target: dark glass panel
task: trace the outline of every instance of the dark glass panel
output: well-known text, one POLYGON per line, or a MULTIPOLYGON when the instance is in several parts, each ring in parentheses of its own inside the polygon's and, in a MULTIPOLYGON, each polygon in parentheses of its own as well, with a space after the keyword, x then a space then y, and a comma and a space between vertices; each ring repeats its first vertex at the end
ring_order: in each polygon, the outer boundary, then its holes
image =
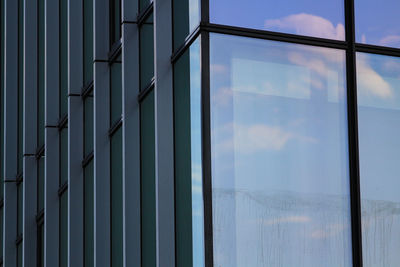
POLYGON ((141 135, 141 216, 142 234, 141 238, 142 248, 142 267, 156 267, 156 234, 155 216, 156 212, 155 195, 155 135, 154 112, 154 93, 152 90, 142 102, 140 108, 141 123, 140 127, 141 135))
POLYGON ((68 0, 60 0, 60 67, 60 112, 59 116, 62 117, 68 113, 68 0))
POLYGON ((84 241, 84 267, 94 267, 94 185, 93 160, 84 168, 84 207, 84 234, 85 232, 84 241))
POLYGON ((117 60, 117 62, 112 63, 111 68, 111 97, 110 95, 111 101, 111 126, 115 123, 121 118, 122 110, 122 78, 121 61, 121 56, 119 56, 117 60))
POLYGON ((68 265, 68 192, 64 191, 60 198, 60 212, 59 210, 60 215, 59 220, 60 218, 59 241, 59 261, 60 267, 67 267, 68 265))
POLYGON ((93 101, 93 97, 90 96, 85 99, 84 104, 84 144, 85 144, 84 148, 84 152, 85 156, 92 152, 93 150, 93 138, 94 134, 93 130, 94 126, 94 113, 93 115, 94 110, 93 101))
POLYGON ((362 53, 357 53, 357 83, 359 148, 362 230, 363 266, 367 267, 384 266, 397 266, 400 261, 400 238, 400 197, 399 190, 400 182, 399 178, 400 168, 399 161, 400 137, 400 58, 362 53))
POLYGON ((23 184, 21 181, 21 183, 17 185, 17 236, 18 236, 22 235, 23 231, 23 184))
POLYGON ((400 2, 396 0, 387 0, 383 1, 369 0, 355 0, 355 16, 356 38, 356 42, 363 43, 384 46, 400 48, 400 17, 398 14, 398 10, 400 10, 400 2))
POLYGON ((140 29, 140 88, 143 89, 149 84, 151 80, 154 76, 154 43, 153 20, 153 13, 147 19, 140 29))
POLYGON ((84 50, 84 85, 89 84, 93 79, 93 0, 83 0, 84 8, 84 50))
POLYGON ((68 178, 68 128, 63 128, 60 132, 60 186, 67 182, 68 178))
POLYGON ((149 6, 153 1, 154 0, 139 0, 139 12, 144 12, 149 6))
POLYGON ((198 267, 204 266, 204 225, 202 187, 202 160, 201 117, 201 98, 200 47, 200 43, 197 39, 192 45, 188 51, 184 53, 174 66, 175 139, 175 181, 176 203, 176 229, 177 267, 191 266, 198 267))
MULTIPOLYGON (((4 257, 3 256, 3 230, 1 230, 0 233, 0 258, 4 257)), ((0 229, 3 229, 3 225, 4 211, 3 207, 1 207, 0 210, 0 229)))
POLYGON ((24 37, 23 33, 24 27, 23 22, 24 24, 24 19, 23 0, 18 0, 18 131, 17 133, 18 137, 18 141, 17 162, 18 174, 22 173, 23 167, 23 68, 24 61, 23 58, 23 41, 24 43, 23 37, 24 37))
POLYGON ((38 213, 42 210, 44 209, 44 157, 42 157, 37 161, 38 165, 38 175, 37 179, 38 182, 37 187, 38 185, 37 191, 38 193, 37 197, 38 201, 37 206, 37 211, 38 213))
POLYGON ((110 31, 110 35, 111 45, 113 44, 121 38, 121 0, 111 0, 110 3, 111 7, 110 8, 111 15, 110 13, 111 20, 110 31))
POLYGON ((42 224, 38 226, 37 238, 38 238, 37 242, 38 246, 37 251, 37 266, 40 267, 44 267, 44 228, 44 224, 42 224))
MULTIPOLYGON (((0 97, 0 125, 0 155, 4 155, 4 98, 4 54, 5 28, 4 30, 5 24, 5 14, 4 10, 5 6, 4 1, 0 1, 1 15, 0 28, 1 34, 1 49, 0 53, 1 57, 0 68, 0 90, 1 88, 0 97)), ((3 197, 4 186, 3 181, 3 175, 4 171, 3 160, 1 156, 0 165, 0 199, 4 198, 3 197)), ((0 249, 0 254, 2 257, 2 249, 0 249)), ((0 239, 0 243, 2 243, 2 239, 0 239)), ((1 244, 0 248, 2 248, 1 244)))
POLYGON ((344 1, 334 0, 317 1, 313 0, 285 0, 281 1, 261 0, 255 0, 250 3, 242 0, 209 0, 210 8, 210 22, 220 24, 257 29, 295 34, 339 40, 345 40, 344 13, 344 1))
POLYGON ((200 0, 174 0, 173 3, 173 46, 176 51, 182 44, 183 46, 184 41, 189 34, 199 25, 200 21, 200 0))
POLYGON ((122 236, 123 232, 122 227, 123 229, 123 214, 122 210, 123 206, 122 197, 122 130, 120 127, 114 134, 111 139, 111 258, 112 260, 111 267, 123 267, 123 252, 122 248, 123 242, 123 238, 122 236))
POLYGON ((23 248, 22 243, 21 243, 17 245, 17 267, 22 267, 23 265, 22 258, 23 260, 23 248))
POLYGON ((38 148, 44 145, 44 109, 45 101, 44 94, 45 78, 44 61, 45 55, 44 51, 45 41, 45 37, 44 8, 44 0, 38 0, 38 26, 39 24, 38 31, 38 102, 37 100, 38 108, 38 120, 37 124, 38 130, 37 128, 38 136, 38 148))
POLYGON ((214 266, 230 266, 305 266, 352 266, 351 224, 349 187, 348 144, 345 57, 345 51, 333 49, 210 33, 210 83, 213 231, 214 266))

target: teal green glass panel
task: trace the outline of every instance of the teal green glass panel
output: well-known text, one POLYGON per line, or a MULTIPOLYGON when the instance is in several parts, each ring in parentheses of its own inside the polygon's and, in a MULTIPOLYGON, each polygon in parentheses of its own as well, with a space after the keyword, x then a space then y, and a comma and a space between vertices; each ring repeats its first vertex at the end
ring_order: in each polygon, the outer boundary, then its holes
POLYGON ((88 96, 85 100, 84 105, 84 152, 85 156, 92 152, 93 150, 93 137, 94 131, 93 133, 94 122, 93 111, 94 113, 93 106, 93 97, 88 96))
POLYGON ((37 165, 38 171, 37 178, 38 180, 37 187, 37 201, 38 201, 37 205, 37 209, 38 213, 42 210, 44 209, 44 157, 40 157, 37 161, 38 167, 37 165))
POLYGON ((84 18, 84 26, 83 30, 84 32, 83 36, 84 46, 84 64, 83 66, 84 70, 84 84, 86 85, 90 83, 93 79, 93 0, 83 0, 84 18))
POLYGON ((123 263, 123 253, 122 249, 123 241, 122 232, 123 223, 122 218, 123 216, 122 209, 122 145, 122 128, 118 129, 111 138, 111 260, 112 258, 111 267, 122 267, 123 263))
POLYGON ((140 108, 140 112, 141 152, 141 215, 142 235, 141 239, 142 247, 142 267, 156 267, 156 220, 155 215, 156 211, 155 196, 155 132, 154 109, 154 91, 151 91, 142 102, 140 108))
POLYGON ((111 123, 110 127, 111 126, 121 118, 122 110, 122 73, 120 60, 121 56, 119 56, 116 63, 115 61, 111 66, 111 97, 110 95, 111 101, 111 117, 110 119, 111 123))
POLYGON ((84 267, 94 267, 94 179, 93 160, 84 168, 84 267))
POLYGON ((23 66, 24 62, 23 57, 23 32, 24 28, 23 23, 24 21, 23 0, 18 0, 18 133, 17 131, 18 137, 18 146, 17 161, 17 165, 18 173, 22 173, 23 165, 22 167, 23 155, 23 66))
POLYGON ((112 0, 110 1, 111 7, 110 9, 111 13, 111 23, 110 27, 111 33, 110 32, 111 40, 111 45, 115 42, 119 40, 121 37, 121 0, 112 0))
POLYGON ((44 81, 45 77, 44 64, 45 66, 44 59, 45 55, 44 51, 45 41, 45 35, 44 12, 44 0, 38 0, 38 26, 39 24, 38 31, 38 102, 37 100, 38 108, 38 120, 37 124, 38 130, 37 128, 38 136, 38 148, 44 145, 44 104, 45 106, 44 89, 45 83, 44 81))
POLYGON ((200 0, 174 0, 173 3, 173 45, 174 51, 178 49, 183 44, 185 40, 189 35, 200 23, 200 0))
POLYGON ((59 219, 60 217, 59 242, 59 266, 62 267, 67 267, 68 253, 68 195, 67 191, 64 191, 60 198, 60 208, 59 212, 60 214, 59 219))
POLYGON ((60 186, 67 182, 68 178, 68 128, 63 128, 60 132, 60 186))
POLYGON ((154 75, 154 45, 153 22, 153 13, 147 19, 140 29, 140 88, 143 89, 149 84, 154 75))
POLYGON ((17 185, 17 234, 18 236, 22 234, 23 230, 23 183, 21 183, 17 185))
POLYGON ((68 54, 68 26, 67 28, 68 22, 68 0, 60 0, 60 67, 60 112, 59 116, 62 117, 68 113, 68 54))
POLYGON ((201 133, 201 93, 200 52, 200 43, 197 39, 191 46, 189 50, 184 53, 174 66, 174 98, 175 108, 174 112, 175 120, 175 181, 176 203, 176 231, 177 267, 193 266, 198 267, 204 266, 204 225, 202 189, 202 152, 201 148, 202 144, 201 133))
POLYGON ((22 267, 23 265, 22 258, 23 260, 23 247, 21 242, 19 245, 18 243, 17 250, 17 265, 18 267, 22 267))

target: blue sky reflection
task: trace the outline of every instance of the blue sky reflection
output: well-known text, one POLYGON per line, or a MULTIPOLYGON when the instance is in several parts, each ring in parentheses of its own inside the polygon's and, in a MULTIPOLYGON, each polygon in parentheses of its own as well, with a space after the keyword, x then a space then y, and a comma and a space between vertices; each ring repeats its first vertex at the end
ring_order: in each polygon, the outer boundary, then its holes
POLYGON ((214 266, 305 266, 351 266, 351 246, 349 192, 345 66, 345 52, 338 50, 216 34, 210 34, 211 56, 211 114, 214 240, 214 266))

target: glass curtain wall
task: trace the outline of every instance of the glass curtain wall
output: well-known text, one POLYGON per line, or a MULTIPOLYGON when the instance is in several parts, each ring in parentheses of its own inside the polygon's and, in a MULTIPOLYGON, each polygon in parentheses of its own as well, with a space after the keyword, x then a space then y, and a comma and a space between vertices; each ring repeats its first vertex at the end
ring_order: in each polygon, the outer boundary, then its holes
POLYGON ((83 113, 83 121, 84 125, 83 129, 84 157, 82 164, 84 177, 83 185, 84 191, 84 218, 84 267, 94 267, 94 167, 93 163, 94 127, 94 116, 93 93, 93 0, 83 0, 83 74, 82 97, 84 110, 83 113))
POLYGON ((141 267, 156 267, 156 224, 155 171, 155 147, 154 94, 154 37, 153 14, 153 2, 148 0, 139 1, 139 7, 140 13, 138 17, 140 22, 138 26, 139 28, 139 51, 140 93, 139 97, 140 107, 140 145, 141 167, 141 254, 142 258, 141 267))

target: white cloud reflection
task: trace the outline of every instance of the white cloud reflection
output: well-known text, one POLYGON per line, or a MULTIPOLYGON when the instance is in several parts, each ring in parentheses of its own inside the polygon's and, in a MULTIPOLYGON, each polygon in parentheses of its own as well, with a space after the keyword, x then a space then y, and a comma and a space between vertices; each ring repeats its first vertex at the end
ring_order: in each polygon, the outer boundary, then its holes
POLYGON ((345 40, 345 30, 344 25, 340 23, 335 26, 328 20, 322 17, 310 14, 304 13, 290 15, 279 19, 266 20, 264 25, 266 29, 272 29, 276 28, 282 30, 294 30, 297 34, 332 39, 341 40, 345 40))

